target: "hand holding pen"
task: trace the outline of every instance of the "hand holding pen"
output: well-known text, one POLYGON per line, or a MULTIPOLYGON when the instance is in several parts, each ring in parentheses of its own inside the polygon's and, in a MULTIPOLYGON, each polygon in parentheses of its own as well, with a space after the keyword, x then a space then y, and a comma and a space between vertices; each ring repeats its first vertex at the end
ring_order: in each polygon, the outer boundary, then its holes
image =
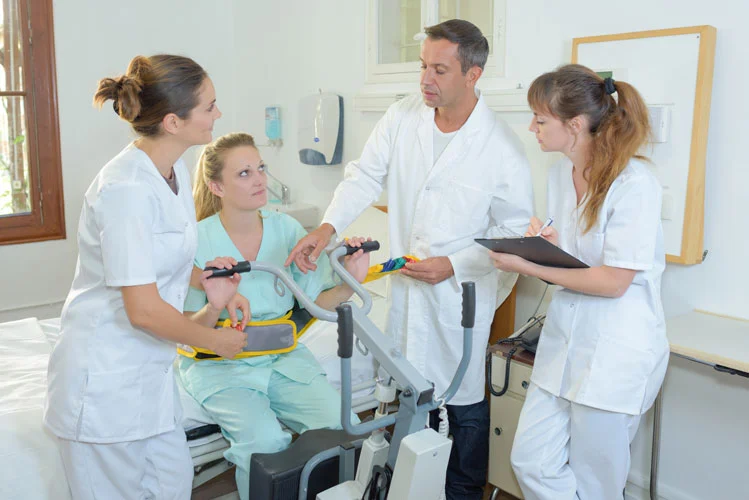
POLYGON ((549 217, 544 224, 541 220, 534 216, 535 217, 531 217, 530 224, 525 235, 527 237, 533 237, 540 236, 557 246, 558 246, 558 233, 555 228, 552 227, 553 217, 549 217))

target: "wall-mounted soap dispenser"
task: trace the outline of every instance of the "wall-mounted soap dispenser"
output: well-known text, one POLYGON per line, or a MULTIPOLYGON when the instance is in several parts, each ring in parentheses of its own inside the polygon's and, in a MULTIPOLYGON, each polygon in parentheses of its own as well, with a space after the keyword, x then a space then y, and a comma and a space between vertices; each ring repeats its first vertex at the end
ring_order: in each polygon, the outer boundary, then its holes
POLYGON ((299 104, 299 158, 302 163, 312 165, 331 165, 340 164, 342 160, 343 134, 343 98, 337 94, 320 91, 318 94, 302 98, 299 104))
POLYGON ((276 106, 270 106, 265 108, 265 132, 268 139, 269 145, 279 147, 283 145, 282 136, 281 114, 280 107, 276 106))

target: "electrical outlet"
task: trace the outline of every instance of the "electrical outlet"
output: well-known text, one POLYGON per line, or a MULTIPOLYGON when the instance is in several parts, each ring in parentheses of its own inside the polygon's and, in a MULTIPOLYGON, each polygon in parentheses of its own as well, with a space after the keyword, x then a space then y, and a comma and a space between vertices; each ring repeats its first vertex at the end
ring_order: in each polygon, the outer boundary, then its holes
POLYGON ((674 212, 674 200, 672 195, 663 193, 662 201, 661 220, 673 220, 674 212))

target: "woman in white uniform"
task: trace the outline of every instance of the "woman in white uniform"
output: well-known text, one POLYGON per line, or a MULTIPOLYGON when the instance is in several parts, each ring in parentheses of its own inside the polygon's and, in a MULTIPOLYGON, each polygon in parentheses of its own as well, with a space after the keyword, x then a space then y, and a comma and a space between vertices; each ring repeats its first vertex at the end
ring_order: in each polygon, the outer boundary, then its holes
POLYGON ((552 299, 537 350, 531 382, 520 418, 511 456, 512 465, 526 499, 559 499, 604 500, 622 498, 630 464, 630 446, 643 413, 650 408, 662 384, 668 361, 668 347, 660 296, 661 275, 666 265, 660 221, 662 188, 639 153, 650 134, 647 108, 638 92, 630 84, 601 77, 584 66, 568 65, 535 79, 527 96, 534 115, 530 130, 535 133, 543 151, 563 153, 566 157, 550 170, 548 182, 548 211, 555 224, 542 230, 541 220, 533 218, 527 234, 542 236, 589 265, 587 269, 563 269, 540 266, 513 255, 491 253, 496 268, 533 276, 561 286, 552 299))
MULTIPOLYGON (((211 142, 213 122, 222 115, 215 104, 215 90, 205 71, 191 59, 175 56, 134 57, 123 77, 101 79, 93 102, 100 106, 111 98, 116 114, 130 123, 139 137, 103 167, 86 192, 78 230, 79 255, 74 279, 62 313, 62 332, 48 365, 49 386, 44 418, 45 426, 58 437, 68 482, 75 499, 188 499, 192 482, 192 465, 181 422, 181 410, 172 369, 178 343, 202 346, 230 357, 241 351, 247 335, 232 329, 220 334, 181 315, 197 246, 196 221, 189 174, 181 157, 189 146, 211 142)), ((201 278, 209 299, 203 313, 226 309, 248 311, 247 300, 236 294, 239 277, 208 280, 201 278)), ((233 258, 221 258, 208 263, 221 268, 237 264, 233 258)))

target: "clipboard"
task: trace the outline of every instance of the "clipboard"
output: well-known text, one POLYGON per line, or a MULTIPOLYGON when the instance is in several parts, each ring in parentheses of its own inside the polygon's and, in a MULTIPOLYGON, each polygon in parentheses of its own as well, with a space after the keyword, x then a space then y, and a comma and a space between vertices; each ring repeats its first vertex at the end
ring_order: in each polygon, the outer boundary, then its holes
POLYGON ((545 266, 561 268, 588 268, 589 266, 543 238, 539 236, 531 236, 527 237, 521 237, 486 239, 480 238, 473 240, 492 251, 497 252, 517 255, 531 262, 545 266))

